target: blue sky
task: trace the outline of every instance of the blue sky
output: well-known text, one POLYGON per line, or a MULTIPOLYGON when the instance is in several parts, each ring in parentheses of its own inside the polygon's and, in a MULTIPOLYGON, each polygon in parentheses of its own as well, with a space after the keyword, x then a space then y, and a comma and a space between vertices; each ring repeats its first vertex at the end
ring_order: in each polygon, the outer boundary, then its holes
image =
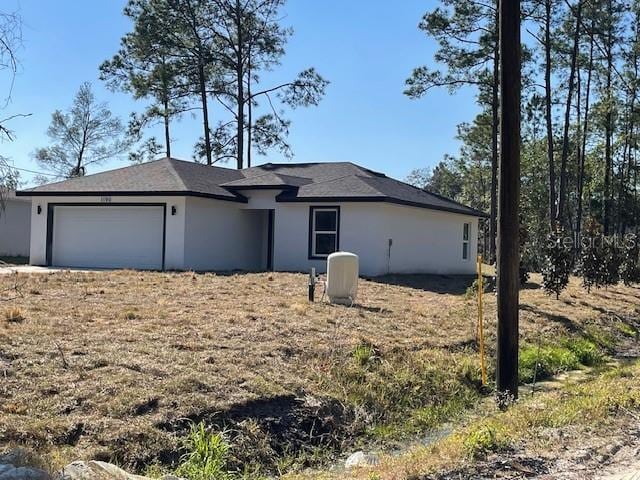
MULTIPOLYGON (((265 84, 293 78, 298 72, 312 65, 331 82, 320 105, 288 112, 292 125, 289 139, 295 155, 291 161, 351 161, 402 179, 414 168, 433 166, 447 153, 455 153, 459 147, 455 137, 457 124, 471 119, 476 111, 472 90, 462 91, 451 97, 446 90, 434 91, 422 100, 411 100, 403 95, 404 81, 414 66, 432 63, 435 44, 416 28, 424 11, 433 9, 437 2, 412 0, 289 0, 284 10, 284 23, 295 28, 281 67, 265 77, 265 84)), ((121 13, 125 0, 80 1, 74 0, 3 0, 3 8, 18 10, 23 19, 24 46, 20 53, 21 65, 14 89, 12 102, 2 114, 31 113, 31 117, 14 120, 10 125, 17 137, 13 143, 0 143, 0 153, 11 158, 16 167, 40 170, 32 157, 34 149, 49 143, 46 133, 52 110, 68 107, 82 81, 92 81, 97 98, 107 102, 114 113, 126 120, 131 111, 143 108, 125 94, 109 92, 98 78, 98 65, 117 51, 120 37, 131 27, 121 13)), ((173 156, 190 160, 193 146, 201 131, 199 117, 185 116, 173 129, 173 156)), ((94 168, 90 173, 128 164, 125 157, 94 168)), ((255 157, 256 163, 284 161, 276 151, 265 157, 255 157)), ((222 108, 214 104, 211 114, 213 124, 222 108)), ((32 175, 22 172, 22 179, 28 181, 32 175)))

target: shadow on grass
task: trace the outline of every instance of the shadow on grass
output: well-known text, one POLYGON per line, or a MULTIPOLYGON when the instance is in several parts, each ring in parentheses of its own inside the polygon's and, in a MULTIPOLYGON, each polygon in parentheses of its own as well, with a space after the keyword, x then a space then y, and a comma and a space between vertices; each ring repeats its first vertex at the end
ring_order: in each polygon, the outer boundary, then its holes
POLYGON ((532 281, 528 281, 523 285, 521 285, 520 290, 537 290, 541 288, 542 288, 541 284, 532 281))
POLYGON ((468 287, 472 285, 476 277, 475 275, 442 275, 420 274, 391 274, 380 276, 367 278, 370 282, 399 286, 422 290, 440 294, 446 294, 461 295, 466 293, 468 287))
POLYGON ((568 317, 564 315, 556 314, 544 311, 537 307, 527 304, 520 304, 520 310, 530 312, 534 314, 545 318, 552 322, 557 323, 563 326, 570 332, 578 332, 582 330, 581 327, 568 317))

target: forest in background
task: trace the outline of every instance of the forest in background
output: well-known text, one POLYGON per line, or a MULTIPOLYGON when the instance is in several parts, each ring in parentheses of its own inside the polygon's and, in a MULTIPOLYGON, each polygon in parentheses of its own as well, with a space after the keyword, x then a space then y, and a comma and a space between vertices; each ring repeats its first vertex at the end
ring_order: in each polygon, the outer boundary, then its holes
MULTIPOLYGON (((550 240, 570 237, 572 266, 579 264, 585 227, 592 229, 587 236, 621 237, 637 234, 640 227, 640 207, 638 195, 638 170, 640 34, 640 2, 611 0, 529 0, 522 3, 523 70, 522 75, 521 225, 522 261, 527 270, 542 271, 553 254, 549 252, 550 240)), ((497 3, 472 0, 443 0, 438 7, 424 15, 418 27, 436 41, 438 48, 429 66, 416 67, 407 80, 405 94, 412 98, 426 97, 432 89, 444 88, 454 93, 461 88, 475 88, 479 114, 458 126, 457 137, 462 144, 458 153, 447 156, 433 168, 414 170, 407 179, 410 183, 449 197, 491 214, 491 218, 483 224, 480 249, 491 262, 495 259, 495 233, 499 116, 497 3)), ((617 242, 620 257, 625 246, 617 242)))

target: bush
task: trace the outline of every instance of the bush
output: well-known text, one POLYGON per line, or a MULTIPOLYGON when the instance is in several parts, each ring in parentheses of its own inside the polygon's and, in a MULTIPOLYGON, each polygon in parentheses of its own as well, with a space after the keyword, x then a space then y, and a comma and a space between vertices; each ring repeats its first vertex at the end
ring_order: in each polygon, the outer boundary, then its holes
POLYGON ((598 288, 602 285, 603 279, 602 274, 603 252, 603 237, 601 227, 594 218, 589 218, 586 223, 584 232, 581 239, 580 266, 579 270, 582 277, 584 287, 590 292, 592 286, 598 288))
MULTIPOLYGON (((478 286, 478 279, 476 278, 469 287, 468 286, 465 292, 465 299, 468 300, 477 298, 478 286)), ((494 290, 495 286, 495 282, 494 277, 483 276, 483 292, 488 293, 494 290)))
POLYGON ((183 461, 176 471, 177 475, 185 477, 190 480, 227 480, 232 478, 231 474, 227 470, 227 462, 229 449, 229 445, 226 441, 222 433, 212 433, 207 431, 203 423, 192 426, 190 433, 186 441, 186 447, 188 451, 183 457, 183 461))
POLYGON ((558 299, 560 294, 566 288, 572 268, 573 249, 565 243, 565 239, 568 238, 564 229, 559 224, 548 234, 544 249, 544 258, 542 272, 544 290, 549 294, 555 294, 558 299))
POLYGON ((622 262, 620 268, 620 277, 626 286, 630 286, 629 285, 640 282, 640 271, 639 256, 638 237, 635 235, 627 235, 624 244, 622 251, 622 262))
POLYGON ((602 265, 603 269, 602 278, 602 284, 606 286, 610 285, 614 285, 618 283, 620 279, 620 268, 622 261, 620 250, 617 244, 615 237, 606 237, 603 246, 603 258, 602 265))

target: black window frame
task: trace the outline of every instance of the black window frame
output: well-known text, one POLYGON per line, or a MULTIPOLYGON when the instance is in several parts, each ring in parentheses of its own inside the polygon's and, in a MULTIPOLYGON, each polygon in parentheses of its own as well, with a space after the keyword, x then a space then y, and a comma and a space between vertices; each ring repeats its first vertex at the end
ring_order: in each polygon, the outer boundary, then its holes
POLYGON ((324 254, 318 255, 313 251, 314 245, 313 239, 315 234, 315 211, 326 211, 328 210, 336 212, 336 247, 335 251, 340 251, 340 219, 341 217, 340 206, 332 205, 328 205, 326 206, 310 206, 309 209, 308 242, 308 259, 313 260, 325 260, 329 254, 323 255, 324 254))
POLYGON ((470 222, 463 223, 462 248, 462 261, 470 261, 471 237, 471 233, 472 227, 470 222), (464 255, 465 251, 465 244, 466 246, 466 250, 467 256, 464 255), (467 234, 467 238, 465 240, 465 229, 467 234))

